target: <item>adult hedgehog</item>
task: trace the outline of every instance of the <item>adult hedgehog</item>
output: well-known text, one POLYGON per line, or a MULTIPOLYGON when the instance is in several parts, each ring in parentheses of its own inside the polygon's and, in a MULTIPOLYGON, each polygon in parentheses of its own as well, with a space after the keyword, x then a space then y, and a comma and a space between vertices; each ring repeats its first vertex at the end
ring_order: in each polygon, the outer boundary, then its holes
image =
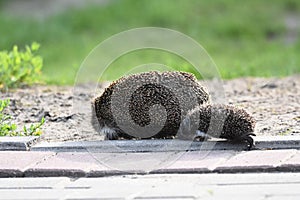
POLYGON ((250 149, 254 142, 251 136, 254 136, 255 119, 244 110, 236 107, 224 105, 209 105, 209 95, 192 74, 183 72, 153 72, 137 74, 121 78, 113 83, 105 90, 103 94, 95 99, 93 103, 93 109, 99 124, 99 131, 105 135, 106 139, 129 139, 136 138, 140 139, 147 138, 172 138, 176 136, 181 139, 190 139, 209 136, 224 138, 228 140, 248 143, 250 149))
POLYGON ((209 101, 209 95, 201 85, 197 83, 196 79, 193 74, 182 72, 160 72, 152 71, 149 72, 123 77, 114 82, 105 90, 103 94, 95 99, 93 103, 94 110, 99 123, 100 132, 104 134, 107 139, 117 139, 122 138, 126 139, 137 138, 171 138, 176 135, 182 121, 187 113, 192 109, 209 101))

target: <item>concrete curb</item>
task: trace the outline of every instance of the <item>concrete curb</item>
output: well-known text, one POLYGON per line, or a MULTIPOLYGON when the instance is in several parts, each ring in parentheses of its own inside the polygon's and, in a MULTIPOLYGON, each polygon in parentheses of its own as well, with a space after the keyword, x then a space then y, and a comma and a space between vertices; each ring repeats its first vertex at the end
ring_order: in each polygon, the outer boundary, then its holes
MULTIPOLYGON (((218 150, 230 150, 241 151, 247 149, 247 145, 242 143, 234 143, 222 140, 209 141, 201 142, 195 142, 180 140, 124 140, 102 141, 90 141, 68 142, 64 142, 50 143, 44 142, 35 145, 31 147, 31 151, 55 151, 66 152, 70 151, 75 152, 83 152, 87 151, 91 152, 114 153, 144 152, 160 152, 177 151, 181 151, 218 150)), ((300 149, 300 136, 273 136, 269 137, 255 137, 256 144, 253 149, 257 150, 274 149, 300 149)))
POLYGON ((39 136, 18 136, 14 137, 0 137, 0 151, 5 151, 3 150, 9 151, 13 150, 18 151, 26 151, 30 149, 30 147, 38 142, 40 138, 39 136))

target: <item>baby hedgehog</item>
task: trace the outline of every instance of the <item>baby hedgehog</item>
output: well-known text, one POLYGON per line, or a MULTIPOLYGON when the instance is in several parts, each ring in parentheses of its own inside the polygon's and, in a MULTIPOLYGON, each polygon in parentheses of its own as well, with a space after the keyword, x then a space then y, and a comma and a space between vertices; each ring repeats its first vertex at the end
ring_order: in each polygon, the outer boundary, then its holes
POLYGON ((139 138, 173 138, 178 132, 181 122, 190 110, 209 101, 209 95, 192 74, 183 72, 160 72, 152 71, 123 77, 114 82, 104 91, 102 95, 96 98, 93 103, 93 109, 97 118, 99 123, 98 130, 105 135, 106 139, 118 139, 122 138, 126 139, 139 138))
POLYGON ((196 135, 196 139, 205 139, 206 137, 210 137, 223 138, 231 141, 242 142, 247 142, 249 149, 253 146, 254 142, 253 138, 250 136, 255 136, 254 132, 255 122, 254 118, 250 115, 243 109, 232 106, 224 105, 220 105, 203 105, 196 108, 189 112, 186 118, 183 122, 184 125, 181 130, 185 131, 189 131, 190 128, 186 127, 197 127, 196 135))

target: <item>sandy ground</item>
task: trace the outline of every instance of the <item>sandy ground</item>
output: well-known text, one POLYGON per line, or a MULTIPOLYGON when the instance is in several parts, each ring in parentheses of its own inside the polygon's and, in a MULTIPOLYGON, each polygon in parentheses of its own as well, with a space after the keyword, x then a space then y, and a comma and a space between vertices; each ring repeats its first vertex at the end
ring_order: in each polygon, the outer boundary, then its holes
MULTIPOLYGON (((38 86, 27 88, 19 89, 5 93, 1 93, 1 99, 7 98, 11 98, 11 105, 5 110, 15 118, 15 122, 21 127, 26 124, 38 122, 43 116, 47 120, 43 126, 43 131, 42 140, 49 141, 67 141, 102 140, 103 136, 98 133, 92 128, 91 121, 91 112, 90 103, 95 94, 95 88, 91 85, 83 85, 76 88, 77 94, 73 95, 73 87, 69 86, 58 87, 56 86, 38 86), (76 106, 72 106, 75 101, 76 106)), ((283 78, 242 78, 226 81, 224 81, 224 87, 227 103, 244 108, 252 114, 257 121, 255 134, 260 135, 280 135, 284 136, 291 135, 300 135, 300 74, 283 78)), ((105 85, 102 85, 98 91, 98 96, 102 92, 105 85)))

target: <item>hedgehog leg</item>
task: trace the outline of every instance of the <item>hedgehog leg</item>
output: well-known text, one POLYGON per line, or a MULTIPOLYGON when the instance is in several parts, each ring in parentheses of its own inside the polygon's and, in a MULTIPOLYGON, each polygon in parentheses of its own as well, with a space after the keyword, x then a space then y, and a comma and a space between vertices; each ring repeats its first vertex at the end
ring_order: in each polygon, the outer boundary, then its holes
POLYGON ((101 128, 100 132, 105 135, 105 140, 117 140, 119 137, 116 131, 113 129, 106 126, 105 126, 101 128))
POLYGON ((248 150, 249 150, 255 145, 254 143, 254 139, 250 136, 257 136, 253 133, 247 133, 243 135, 240 137, 241 142, 242 141, 244 141, 248 143, 248 150))
POLYGON ((203 132, 199 130, 197 130, 194 138, 194 141, 206 141, 211 138, 209 135, 204 132, 203 132))

